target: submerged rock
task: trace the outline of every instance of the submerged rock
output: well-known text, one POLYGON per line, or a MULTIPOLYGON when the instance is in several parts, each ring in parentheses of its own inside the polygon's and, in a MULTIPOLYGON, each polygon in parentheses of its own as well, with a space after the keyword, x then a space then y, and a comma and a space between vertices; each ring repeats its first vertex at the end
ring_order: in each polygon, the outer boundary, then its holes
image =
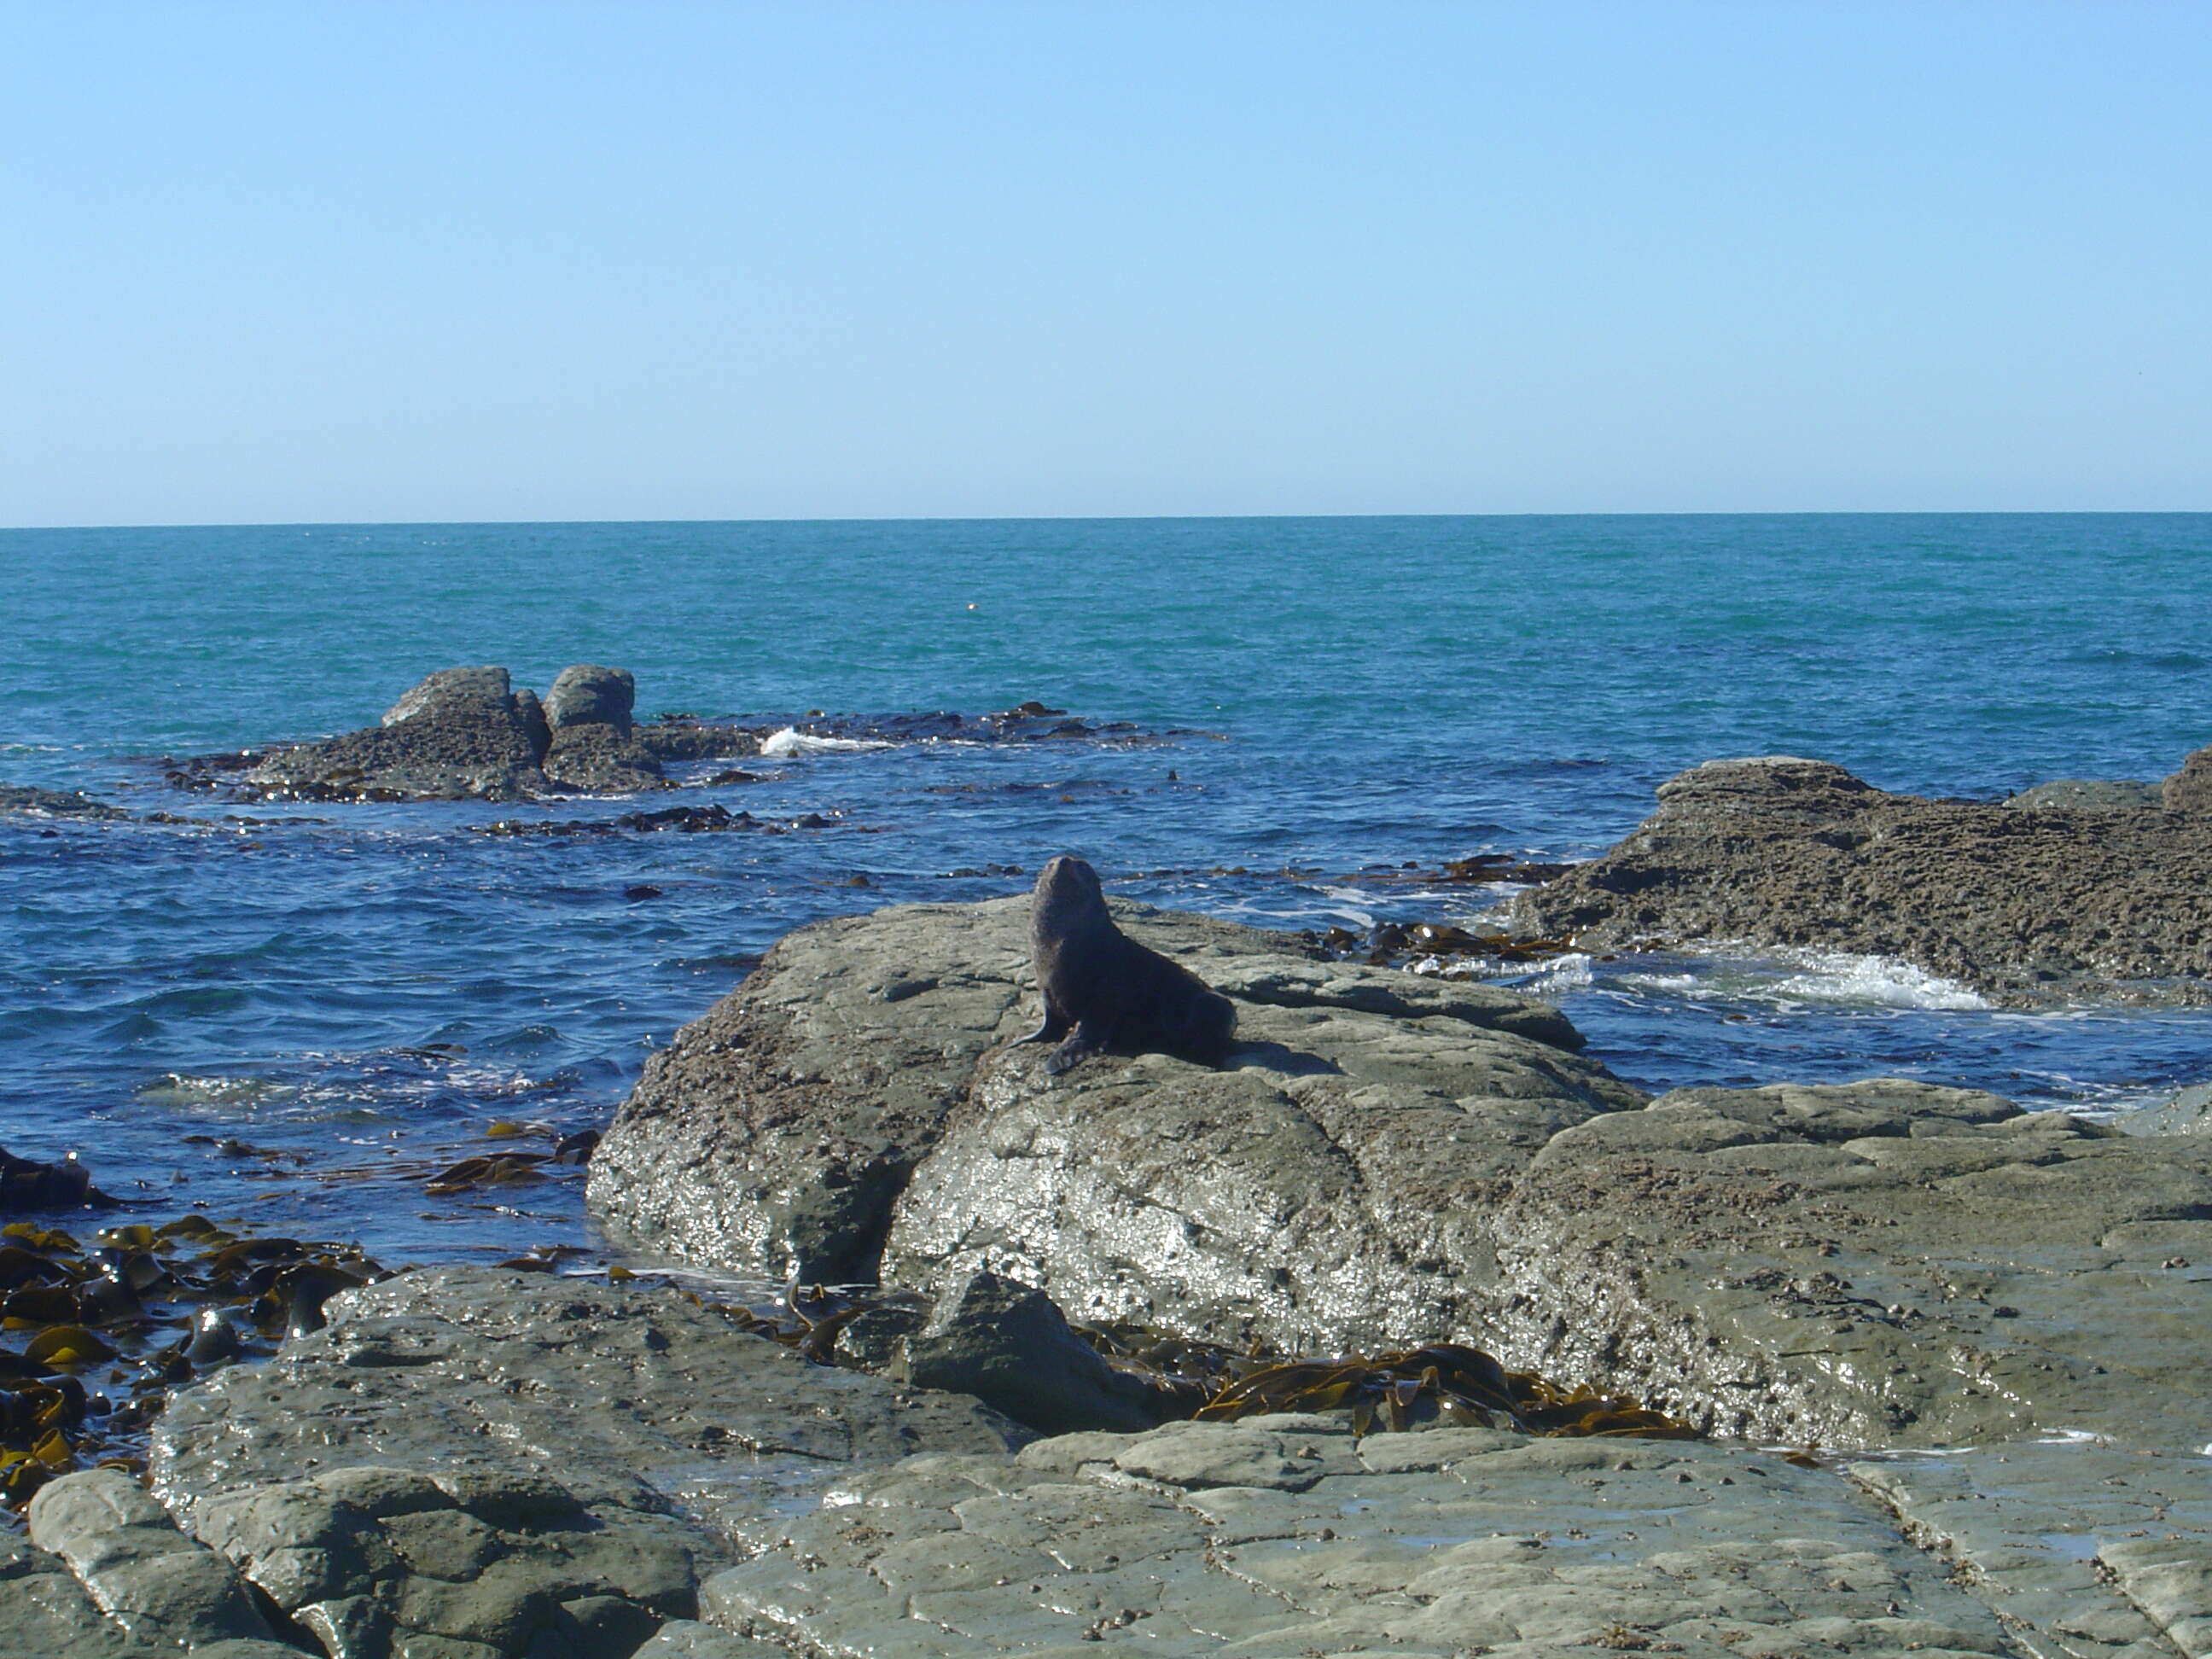
POLYGON ((1657 811, 1605 855, 1514 900, 1510 914, 1516 929, 1600 951, 1714 940, 1835 950, 1895 957, 1961 982, 2007 1006, 2043 1006, 2059 999, 2098 995, 2145 1002, 2203 1003, 2212 994, 2212 816, 2106 805, 2060 807, 1936 799, 1883 792, 1828 763, 1772 757, 1708 763, 1659 786, 1657 811))
POLYGON ((0 1147, 0 1216, 28 1212, 78 1209, 106 1209, 117 1206, 118 1200, 92 1186, 89 1170, 71 1153, 58 1161, 49 1162, 20 1158, 0 1147))
POLYGON ((32 816, 105 820, 122 820, 131 816, 126 811, 79 792, 62 792, 22 787, 0 786, 0 812, 32 816))

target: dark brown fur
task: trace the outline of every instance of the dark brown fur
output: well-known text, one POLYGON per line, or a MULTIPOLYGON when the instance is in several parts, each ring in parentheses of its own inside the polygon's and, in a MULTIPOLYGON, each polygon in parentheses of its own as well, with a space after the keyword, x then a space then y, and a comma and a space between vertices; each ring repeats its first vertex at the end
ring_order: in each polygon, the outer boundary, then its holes
POLYGON ((1043 1001, 1042 1023, 1023 1042, 1064 1039, 1047 1062, 1047 1071, 1055 1075, 1106 1049, 1164 1052, 1205 1064, 1218 1064, 1231 1043, 1236 1021, 1235 1006, 1179 964, 1124 936, 1111 920, 1096 872, 1081 858, 1061 854, 1047 862, 1034 887, 1030 929, 1033 960, 1043 1001))

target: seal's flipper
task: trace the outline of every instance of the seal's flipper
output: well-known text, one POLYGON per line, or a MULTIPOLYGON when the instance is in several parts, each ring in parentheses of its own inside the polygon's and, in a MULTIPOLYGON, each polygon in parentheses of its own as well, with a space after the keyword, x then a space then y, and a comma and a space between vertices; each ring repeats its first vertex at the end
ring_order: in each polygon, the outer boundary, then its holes
POLYGON ((1048 1073, 1055 1076, 1065 1073, 1108 1047, 1109 1035, 1108 1023, 1094 1019, 1086 1019, 1077 1025, 1074 1030, 1048 1060, 1046 1068, 1048 1073))
POLYGON ((1064 1012, 1054 1008, 1048 1000, 1044 1004, 1041 1024, 1036 1030, 1015 1040, 1016 1045, 1049 1041, 1060 1037, 1069 1031, 1072 1023, 1064 1012))

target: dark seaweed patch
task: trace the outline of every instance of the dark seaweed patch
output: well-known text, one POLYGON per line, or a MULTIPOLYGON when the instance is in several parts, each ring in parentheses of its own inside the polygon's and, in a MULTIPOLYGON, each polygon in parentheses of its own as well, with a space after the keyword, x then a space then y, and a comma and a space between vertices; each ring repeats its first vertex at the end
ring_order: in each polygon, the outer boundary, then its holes
POLYGON ((135 1224, 103 1230, 86 1243, 67 1231, 16 1221, 0 1229, 0 1502, 18 1510, 40 1486, 61 1473, 96 1465, 136 1470, 143 1468, 145 1427, 165 1403, 167 1389, 240 1358, 266 1356, 283 1338, 319 1328, 329 1296, 384 1276, 379 1265, 349 1247, 240 1234, 194 1213, 159 1226, 135 1224))

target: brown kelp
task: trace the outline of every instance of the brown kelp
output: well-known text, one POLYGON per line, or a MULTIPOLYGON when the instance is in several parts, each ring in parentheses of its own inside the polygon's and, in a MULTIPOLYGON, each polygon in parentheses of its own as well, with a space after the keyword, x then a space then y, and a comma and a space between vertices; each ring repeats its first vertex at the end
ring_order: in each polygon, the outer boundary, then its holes
POLYGON ((384 1276, 379 1265, 349 1247, 254 1236, 221 1227, 204 1215, 190 1214, 162 1224, 134 1224, 106 1228, 83 1241, 70 1231, 17 1221, 0 1229, 0 1501, 18 1510, 45 1481, 74 1468, 100 1466, 137 1469, 143 1462, 144 1431, 170 1389, 238 1359, 267 1355, 283 1338, 320 1328, 323 1304, 336 1291, 384 1276))
MULTIPOLYGON (((1356 1434, 1436 1423, 1510 1428, 1536 1436, 1627 1436, 1659 1438, 1701 1438, 1704 1431, 1626 1396, 1604 1393, 1586 1384, 1565 1387, 1533 1372, 1509 1370, 1490 1354, 1469 1346, 1443 1342, 1370 1356, 1286 1358, 1131 1325, 1071 1327, 1114 1367, 1141 1379, 1170 1415, 1219 1422, 1280 1412, 1346 1412, 1356 1434)), ((806 1286, 794 1279, 786 1286, 780 1307, 722 1305, 745 1327, 823 1364, 838 1363, 837 1334, 865 1314, 907 1305, 913 1298, 887 1299, 850 1287, 806 1286)), ((616 1266, 609 1277, 630 1281, 641 1276, 616 1266)))
POLYGON ((1271 1413, 1345 1411, 1358 1434, 1436 1423, 1510 1428, 1539 1436, 1620 1435, 1662 1438, 1701 1438, 1702 1430, 1623 1396, 1604 1394, 1584 1384, 1567 1389, 1532 1372, 1510 1370, 1488 1353, 1468 1346, 1443 1343, 1370 1356, 1284 1358, 1127 1327, 1079 1328, 1115 1367, 1131 1371, 1188 1407, 1188 1415, 1198 1420, 1227 1421, 1271 1413))

